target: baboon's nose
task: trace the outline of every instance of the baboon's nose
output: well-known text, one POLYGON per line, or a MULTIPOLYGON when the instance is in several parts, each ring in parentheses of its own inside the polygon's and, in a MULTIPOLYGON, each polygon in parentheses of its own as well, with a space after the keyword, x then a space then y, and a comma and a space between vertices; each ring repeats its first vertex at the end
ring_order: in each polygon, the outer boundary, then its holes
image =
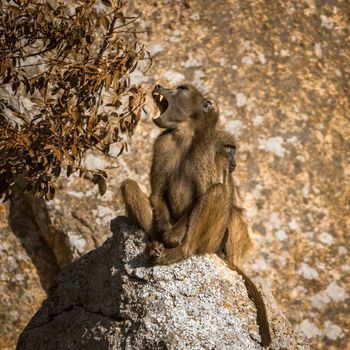
POLYGON ((235 170, 236 166, 236 162, 230 162, 229 167, 229 172, 233 172, 235 170))
POLYGON ((161 85, 157 84, 154 89, 154 90, 159 91, 164 90, 164 89, 161 85))

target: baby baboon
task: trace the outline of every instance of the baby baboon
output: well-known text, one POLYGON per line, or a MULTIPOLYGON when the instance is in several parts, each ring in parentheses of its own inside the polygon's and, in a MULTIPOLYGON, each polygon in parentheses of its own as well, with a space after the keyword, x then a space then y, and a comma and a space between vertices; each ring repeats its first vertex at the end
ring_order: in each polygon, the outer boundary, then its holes
POLYGON ((149 199, 142 191, 134 180, 126 180, 121 186, 128 216, 136 221, 150 236, 152 241, 149 247, 150 256, 155 264, 171 264, 196 254, 223 252, 230 267, 242 275, 250 297, 255 302, 257 309, 257 317, 263 346, 269 346, 271 338, 265 306, 261 295, 254 284, 238 267, 251 249, 252 244, 243 215, 242 209, 238 204, 238 196, 232 173, 235 168, 235 157, 236 143, 231 135, 217 128, 219 117, 218 109, 215 103, 207 99, 193 85, 182 85, 175 89, 165 89, 157 84, 152 94, 161 114, 154 122, 159 127, 165 129, 157 138, 154 145, 151 173, 151 195, 149 199))

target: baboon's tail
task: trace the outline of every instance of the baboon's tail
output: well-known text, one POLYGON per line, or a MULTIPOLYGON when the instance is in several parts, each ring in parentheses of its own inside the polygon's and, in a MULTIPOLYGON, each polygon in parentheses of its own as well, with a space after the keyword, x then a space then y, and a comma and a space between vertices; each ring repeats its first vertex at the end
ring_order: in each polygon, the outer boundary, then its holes
POLYGON ((244 281, 248 294, 249 298, 255 303, 257 310, 257 322, 259 327, 259 331, 261 339, 261 345, 264 347, 268 347, 271 343, 272 339, 271 336, 269 323, 267 315, 266 307, 264 301, 260 292, 257 288, 255 284, 239 267, 227 261, 228 264, 231 269, 237 271, 242 277, 244 281))

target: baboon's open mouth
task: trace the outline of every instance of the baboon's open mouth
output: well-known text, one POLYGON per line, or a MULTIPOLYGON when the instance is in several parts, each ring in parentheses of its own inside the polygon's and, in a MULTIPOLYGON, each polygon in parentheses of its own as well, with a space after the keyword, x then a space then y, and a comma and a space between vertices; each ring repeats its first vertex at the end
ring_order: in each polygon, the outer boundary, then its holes
POLYGON ((163 94, 154 91, 152 94, 153 99, 155 102, 160 111, 160 116, 166 111, 169 105, 169 104, 166 98, 163 94))

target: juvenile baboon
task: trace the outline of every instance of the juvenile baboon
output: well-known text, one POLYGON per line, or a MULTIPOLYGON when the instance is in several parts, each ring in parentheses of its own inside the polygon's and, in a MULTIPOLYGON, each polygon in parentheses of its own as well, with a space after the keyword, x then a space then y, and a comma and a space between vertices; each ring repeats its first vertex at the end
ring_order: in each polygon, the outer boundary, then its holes
POLYGON ((242 275, 250 297, 255 302, 257 309, 257 318, 263 346, 269 346, 271 338, 265 305, 261 295, 254 284, 239 267, 246 256, 253 247, 243 215, 242 209, 238 204, 238 196, 232 173, 235 168, 235 157, 236 143, 232 136, 217 127, 219 116, 218 109, 215 103, 206 98, 192 85, 182 85, 175 89, 166 89, 157 85, 151 94, 161 113, 154 121, 158 127, 165 129, 157 138, 154 144, 151 174, 151 195, 149 199, 142 191, 134 180, 126 180, 122 185, 122 191, 128 216, 136 221, 150 236, 149 253, 154 264, 172 264, 195 254, 214 253, 224 254, 229 266, 242 275))

